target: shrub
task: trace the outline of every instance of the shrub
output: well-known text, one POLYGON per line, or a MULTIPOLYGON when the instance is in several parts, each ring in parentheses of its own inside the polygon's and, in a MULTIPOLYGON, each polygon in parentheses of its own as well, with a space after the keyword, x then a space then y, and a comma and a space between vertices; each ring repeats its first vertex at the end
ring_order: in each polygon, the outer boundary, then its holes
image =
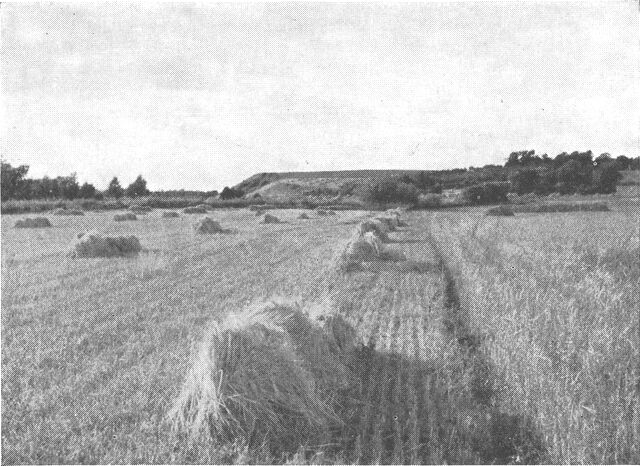
POLYGON ((505 202, 507 201, 507 195, 509 188, 509 184, 502 182, 490 182, 467 187, 463 191, 463 198, 469 203, 477 205, 493 204, 505 202))

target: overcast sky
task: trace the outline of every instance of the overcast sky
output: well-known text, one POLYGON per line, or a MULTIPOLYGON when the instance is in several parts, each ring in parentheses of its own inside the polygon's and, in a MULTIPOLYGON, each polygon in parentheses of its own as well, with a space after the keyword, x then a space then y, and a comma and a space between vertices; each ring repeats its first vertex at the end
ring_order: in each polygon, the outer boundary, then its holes
POLYGON ((13 164, 30 164, 30 176, 77 174, 102 189, 115 174, 125 185, 141 172, 152 189, 221 189, 257 172, 370 168, 436 169, 502 163, 512 150, 535 149, 538 154, 580 150, 637 156, 640 142, 638 8, 634 0, 602 3, 509 3, 335 4, 285 3, 214 5, 164 4, 153 6, 117 4, 2 4, 2 157, 13 164))

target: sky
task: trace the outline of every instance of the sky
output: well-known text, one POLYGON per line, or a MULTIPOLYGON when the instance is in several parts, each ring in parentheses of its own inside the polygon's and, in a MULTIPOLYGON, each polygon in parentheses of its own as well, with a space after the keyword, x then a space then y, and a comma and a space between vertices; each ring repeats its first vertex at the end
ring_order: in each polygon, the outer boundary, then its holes
POLYGON ((563 151, 585 150, 639 156, 640 96, 639 12, 635 0, 615 0, 607 2, 411 3, 345 3, 83 4, 79 3, 1 4, 1 157, 12 164, 29 164, 31 177, 67 175, 76 171, 79 180, 103 189, 114 175, 126 185, 141 173, 151 189, 222 189, 258 172, 357 169, 438 169, 503 163, 511 151, 530 149, 553 156, 563 151))

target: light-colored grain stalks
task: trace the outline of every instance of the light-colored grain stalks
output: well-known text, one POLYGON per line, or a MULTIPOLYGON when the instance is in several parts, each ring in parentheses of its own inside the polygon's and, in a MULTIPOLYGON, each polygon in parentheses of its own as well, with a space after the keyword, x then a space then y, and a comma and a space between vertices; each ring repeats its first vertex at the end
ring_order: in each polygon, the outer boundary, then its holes
POLYGON ((72 209, 60 208, 53 210, 53 215, 57 215, 78 216, 84 216, 85 214, 82 210, 72 209))
POLYGON ((125 257, 136 256, 142 249, 139 239, 135 236, 130 236, 106 237, 94 232, 78 233, 69 256, 76 258, 125 257))
POLYGON ((137 216, 132 212, 126 212, 128 213, 118 214, 114 215, 114 221, 119 222, 124 221, 128 221, 137 220, 137 216))
POLYGON ((250 447, 265 446, 274 454, 296 451, 300 446, 318 442, 331 426, 341 425, 337 395, 353 386, 353 376, 346 361, 355 351, 353 330, 342 318, 334 316, 311 316, 297 304, 274 301, 252 306, 243 312, 229 316, 221 322, 212 324, 207 333, 181 391, 167 416, 175 429, 192 437, 208 436, 219 445, 241 443, 250 447))
POLYGON ((375 235, 383 242, 388 242, 389 240, 388 232, 390 231, 388 225, 380 220, 374 219, 370 219, 362 222, 357 227, 359 236, 362 236, 366 233, 371 232, 375 235))
POLYGON ((51 227, 52 225, 49 220, 45 217, 38 217, 34 218, 27 218, 17 221, 14 226, 16 228, 42 228, 51 227))
POLYGON ((192 207, 187 207, 182 211, 186 214, 205 214, 207 213, 207 209, 200 206, 196 206, 192 207))
POLYGON ((174 211, 164 211, 162 215, 163 218, 175 218, 179 217, 179 213, 174 211))
POLYGON ((281 223, 281 220, 277 217, 273 215, 269 214, 265 214, 263 218, 261 223, 266 224, 274 224, 281 223))
POLYGON ((209 217, 204 217, 199 220, 194 226, 194 230, 196 234, 222 234, 230 232, 222 227, 219 222, 216 221, 209 217))

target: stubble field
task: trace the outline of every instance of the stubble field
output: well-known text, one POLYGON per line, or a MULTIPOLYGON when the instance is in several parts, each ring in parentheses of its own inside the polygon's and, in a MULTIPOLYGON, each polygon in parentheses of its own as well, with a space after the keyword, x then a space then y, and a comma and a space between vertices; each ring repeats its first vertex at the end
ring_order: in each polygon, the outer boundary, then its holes
POLYGON ((287 223, 264 225, 248 210, 230 210, 209 213, 233 234, 195 236, 191 226, 198 217, 162 218, 157 210, 130 222, 113 223, 112 214, 90 213, 82 217, 52 217, 53 228, 33 230, 13 229, 17 216, 2 216, 2 455, 4 463, 135 463, 261 461, 391 463, 546 462, 631 463, 640 461, 638 282, 638 229, 633 210, 520 215, 510 218, 484 218, 482 209, 405 213, 403 227, 392 233, 388 248, 404 252, 408 261, 375 263, 361 270, 345 272, 336 268, 336 260, 366 212, 344 211, 335 216, 298 220, 299 210, 273 211, 287 223), (180 390, 208 323, 273 296, 331 308, 354 327, 366 348, 355 368, 358 382, 355 397, 343 400, 349 417, 319 445, 305 445, 280 457, 215 444, 211 441, 188 442, 172 429, 165 416, 180 390), (146 249, 138 257, 123 259, 73 259, 65 255, 75 234, 92 229, 111 234, 136 234, 146 249))

